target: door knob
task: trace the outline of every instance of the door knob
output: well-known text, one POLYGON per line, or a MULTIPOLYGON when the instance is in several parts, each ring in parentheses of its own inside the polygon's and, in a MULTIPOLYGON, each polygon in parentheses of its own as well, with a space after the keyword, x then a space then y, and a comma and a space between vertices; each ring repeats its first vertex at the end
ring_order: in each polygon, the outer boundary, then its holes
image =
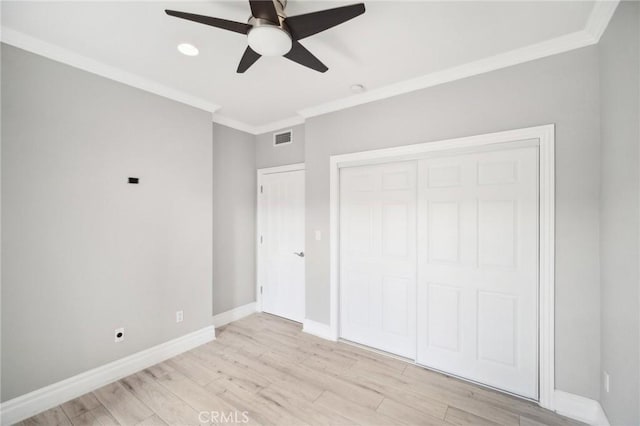
POLYGON ((302 252, 297 253, 299 252, 296 252, 292 253, 300 257, 304 257, 304 255, 305 257, 304 252, 300 251, 302 252))

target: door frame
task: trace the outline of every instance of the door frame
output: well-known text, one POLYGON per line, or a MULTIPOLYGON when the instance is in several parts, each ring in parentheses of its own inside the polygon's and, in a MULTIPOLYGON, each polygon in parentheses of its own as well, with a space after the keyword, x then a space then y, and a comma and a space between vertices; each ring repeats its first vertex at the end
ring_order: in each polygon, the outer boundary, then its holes
MULTIPOLYGON (((270 174, 283 173, 297 171, 305 171, 305 163, 295 163, 295 164, 257 169, 256 174, 256 235, 255 246, 256 274, 255 278, 256 284, 256 312, 263 312, 261 285, 264 272, 264 260, 260 249, 262 232, 261 217, 263 213, 263 208, 260 197, 262 189, 263 177, 270 174)), ((305 295, 303 310, 306 314, 306 297, 305 295)), ((303 288, 303 294, 306 294, 306 279, 303 288)))
POLYGON ((554 330, 555 260, 555 124, 539 126, 445 140, 331 156, 330 161, 330 318, 329 329, 332 337, 339 338, 339 216, 340 168, 396 161, 419 159, 423 154, 468 148, 472 150, 481 147, 533 139, 538 139, 539 143, 539 306, 538 350, 539 390, 538 401, 539 405, 550 410, 554 410, 555 374, 554 330))

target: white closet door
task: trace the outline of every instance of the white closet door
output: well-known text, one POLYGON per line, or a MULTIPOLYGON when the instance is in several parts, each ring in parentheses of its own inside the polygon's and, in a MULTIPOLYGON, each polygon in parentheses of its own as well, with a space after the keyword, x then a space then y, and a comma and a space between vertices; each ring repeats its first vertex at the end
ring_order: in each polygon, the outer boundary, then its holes
POLYGON ((341 337, 353 341, 406 357, 415 358, 416 348, 415 336, 416 240, 416 161, 342 169, 340 177, 340 246, 341 260, 340 269, 341 337))
POLYGON ((420 364, 535 399, 538 394, 538 298, 538 148, 529 147, 421 160, 419 166, 419 190, 418 225, 419 229, 417 359, 420 364))
POLYGON ((260 194, 261 210, 261 223, 263 242, 260 246, 263 261, 262 306, 263 311, 299 322, 304 319, 305 260, 303 256, 305 245, 305 171, 296 171, 268 174, 263 176, 261 181, 264 191, 260 194))

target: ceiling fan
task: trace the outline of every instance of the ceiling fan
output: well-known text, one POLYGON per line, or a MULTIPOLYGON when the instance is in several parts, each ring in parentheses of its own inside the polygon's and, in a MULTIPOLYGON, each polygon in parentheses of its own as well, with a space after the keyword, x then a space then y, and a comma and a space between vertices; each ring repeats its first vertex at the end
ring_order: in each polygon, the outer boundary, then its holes
POLYGON ((365 7, 362 3, 289 17, 285 14, 286 0, 249 0, 252 15, 246 24, 239 22, 172 10, 164 10, 168 15, 247 35, 248 39, 248 45, 241 59, 237 69, 237 73, 243 73, 262 56, 283 56, 292 61, 322 73, 326 72, 328 68, 298 41, 338 25, 365 13, 365 7))

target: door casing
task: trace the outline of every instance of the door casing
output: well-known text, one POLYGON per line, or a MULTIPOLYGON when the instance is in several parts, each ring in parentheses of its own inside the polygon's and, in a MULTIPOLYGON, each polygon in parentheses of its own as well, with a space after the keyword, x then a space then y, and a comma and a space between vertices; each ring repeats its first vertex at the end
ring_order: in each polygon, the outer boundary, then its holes
POLYGON ((460 138, 340 155, 330 156, 330 322, 329 327, 331 336, 337 339, 339 335, 339 240, 339 218, 340 168, 421 158, 426 154, 454 150, 458 152, 470 152, 496 144, 505 144, 527 140, 537 139, 539 144, 539 314, 539 392, 538 405, 551 410, 555 409, 554 398, 555 387, 554 374, 554 348, 555 240, 555 147, 555 124, 539 126, 460 138))

